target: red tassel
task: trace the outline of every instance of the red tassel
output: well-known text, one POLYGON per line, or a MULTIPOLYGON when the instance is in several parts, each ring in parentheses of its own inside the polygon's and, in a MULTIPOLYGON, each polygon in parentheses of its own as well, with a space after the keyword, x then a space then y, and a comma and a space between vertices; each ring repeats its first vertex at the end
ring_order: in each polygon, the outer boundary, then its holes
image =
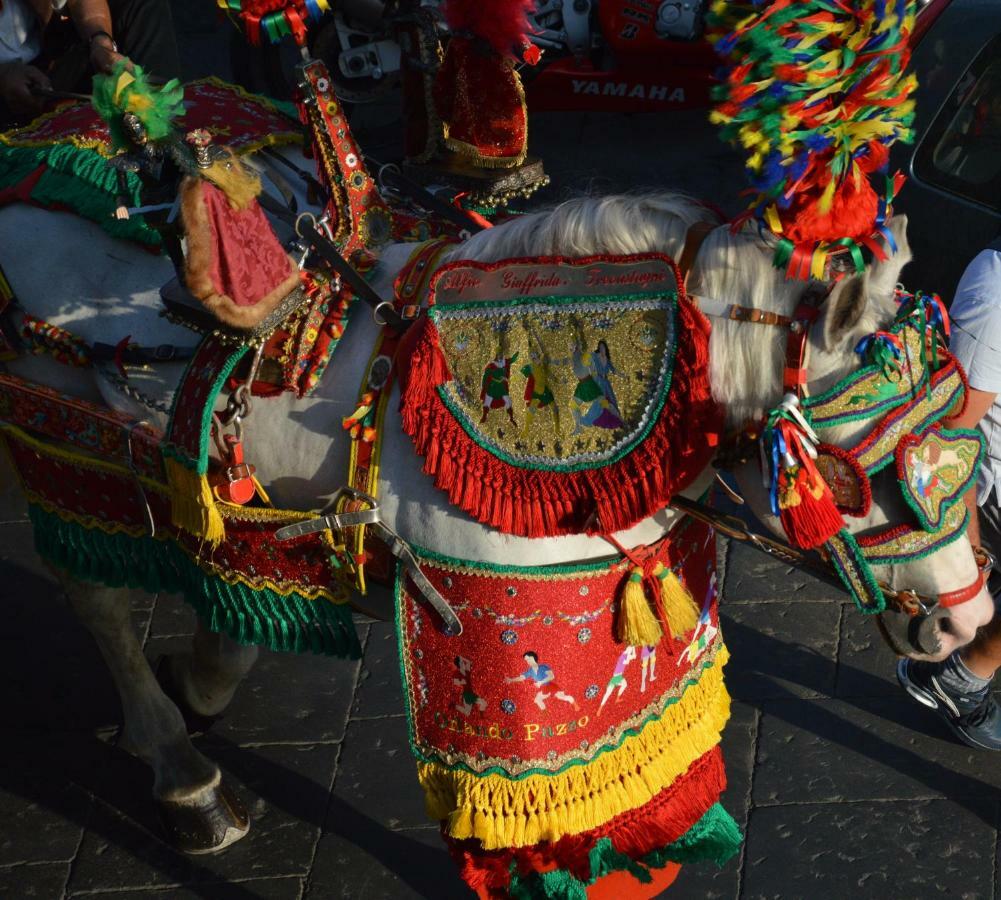
POLYGON ((779 502, 781 523, 791 543, 803 549, 812 549, 823 544, 842 529, 845 524, 832 493, 823 478, 802 465, 781 469, 779 488, 779 502))

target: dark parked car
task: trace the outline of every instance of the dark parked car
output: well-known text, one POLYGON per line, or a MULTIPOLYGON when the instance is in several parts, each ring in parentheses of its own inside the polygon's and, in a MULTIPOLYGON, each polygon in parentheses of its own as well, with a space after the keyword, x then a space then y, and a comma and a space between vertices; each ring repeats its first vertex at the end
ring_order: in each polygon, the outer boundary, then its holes
POLYGON ((951 302, 956 284, 970 259, 1001 234, 1001 0, 930 0, 919 15, 913 63, 920 85, 917 97, 916 144, 896 148, 895 165, 908 172, 910 179, 896 207, 910 216, 909 236, 916 261, 904 272, 908 286, 939 292, 947 303, 951 302))

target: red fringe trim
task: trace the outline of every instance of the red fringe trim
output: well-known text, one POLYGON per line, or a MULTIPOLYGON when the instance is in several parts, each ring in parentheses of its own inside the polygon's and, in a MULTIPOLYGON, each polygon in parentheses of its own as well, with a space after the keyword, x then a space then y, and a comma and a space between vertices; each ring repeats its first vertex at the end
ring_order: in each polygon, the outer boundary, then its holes
POLYGON ((439 348, 437 328, 426 319, 414 341, 408 369, 401 376, 401 418, 404 431, 412 438, 418 453, 425 458, 424 470, 455 504, 485 525, 527 538, 583 533, 609 533, 627 529, 664 507, 673 495, 691 483, 714 456, 722 426, 722 412, 711 396, 708 361, 709 323, 687 300, 680 300, 678 320, 678 344, 670 392, 659 419, 645 439, 618 463, 572 473, 526 470, 506 463, 475 443, 443 403, 436 388, 452 379, 447 363, 439 348))
POLYGON ((464 881, 482 898, 506 898, 511 876, 511 863, 516 862, 519 872, 526 874, 558 868, 571 871, 579 880, 589 880, 589 852, 601 838, 610 837, 616 850, 636 859, 679 839, 695 824, 717 800, 727 784, 721 748, 717 746, 693 763, 685 774, 645 805, 616 817, 597 829, 536 846, 484 852, 475 840, 455 841, 442 829, 443 837, 464 881))

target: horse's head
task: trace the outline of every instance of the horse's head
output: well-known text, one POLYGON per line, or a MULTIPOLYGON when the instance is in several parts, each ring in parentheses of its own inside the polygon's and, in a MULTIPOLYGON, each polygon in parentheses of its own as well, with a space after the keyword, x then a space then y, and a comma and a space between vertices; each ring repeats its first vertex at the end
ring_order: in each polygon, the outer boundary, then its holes
MULTIPOLYGON (((803 300, 828 294, 807 334, 805 361, 807 379, 804 394, 813 399, 833 390, 864 364, 856 349, 864 337, 890 328, 899 309, 894 294, 901 270, 912 259, 906 237, 906 217, 898 217, 889 222, 898 251, 886 261, 876 261, 865 274, 845 277, 833 285, 789 281, 771 265, 771 251, 756 234, 718 229, 707 237, 692 273, 690 289, 694 295, 791 316, 803 300)), ((915 551, 875 559, 872 571, 881 583, 910 600, 910 612, 921 611, 909 591, 935 610, 928 616, 895 611, 892 602, 883 617, 901 650, 913 656, 939 659, 973 639, 977 628, 989 622, 994 612, 991 597, 982 585, 973 551, 953 519, 951 533, 922 533, 915 551), (934 604, 936 598, 973 596, 955 605, 934 604)), ((723 319, 713 319, 711 366, 714 395, 726 408, 729 428, 739 430, 749 421, 758 422, 781 402, 789 329, 723 319)), ((872 502, 863 515, 844 517, 848 531, 866 545, 897 526, 919 527, 912 509, 907 505, 892 459, 870 475, 872 502)), ((762 480, 758 457, 739 466, 738 479, 752 510, 777 534, 784 532, 762 480)), ((860 446, 884 416, 878 414, 851 421, 843 414, 829 427, 816 427, 823 443, 850 451, 860 446)))

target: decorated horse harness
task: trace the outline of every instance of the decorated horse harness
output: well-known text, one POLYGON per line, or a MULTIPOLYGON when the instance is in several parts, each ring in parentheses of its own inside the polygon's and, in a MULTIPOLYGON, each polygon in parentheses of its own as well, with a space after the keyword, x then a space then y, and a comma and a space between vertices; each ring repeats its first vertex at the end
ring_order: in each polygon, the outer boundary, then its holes
MULTIPOLYGON (((808 290, 792 317, 704 297, 691 298, 707 317, 788 329, 782 401, 761 423, 752 423, 726 441, 716 464, 739 465, 758 455, 773 514, 780 518, 792 546, 749 531, 740 519, 678 497, 673 504, 725 533, 796 565, 817 569, 822 575, 835 575, 864 614, 886 613, 879 621, 881 633, 895 652, 935 652, 938 648, 930 624, 948 609, 978 595, 995 561, 984 548, 973 548, 979 571, 971 585, 930 598, 911 590, 895 590, 877 581, 870 567, 902 563, 927 555, 963 535, 969 518, 962 497, 975 481, 984 449, 980 432, 942 428, 940 421, 961 414, 969 391, 964 372, 944 344, 949 332, 948 314, 938 296, 897 290, 898 313, 891 328, 866 337, 855 347, 864 365, 818 396, 805 396, 808 336, 829 292, 808 290), (865 516, 871 507, 871 477, 893 464, 904 497, 919 525, 900 524, 856 539, 845 529, 843 516, 865 516), (846 450, 821 441, 815 430, 875 419, 875 426, 857 445, 846 450), (825 565, 814 564, 804 551, 817 550, 825 565)), ((701 224, 690 229, 681 261, 686 281, 709 228, 701 224)))

